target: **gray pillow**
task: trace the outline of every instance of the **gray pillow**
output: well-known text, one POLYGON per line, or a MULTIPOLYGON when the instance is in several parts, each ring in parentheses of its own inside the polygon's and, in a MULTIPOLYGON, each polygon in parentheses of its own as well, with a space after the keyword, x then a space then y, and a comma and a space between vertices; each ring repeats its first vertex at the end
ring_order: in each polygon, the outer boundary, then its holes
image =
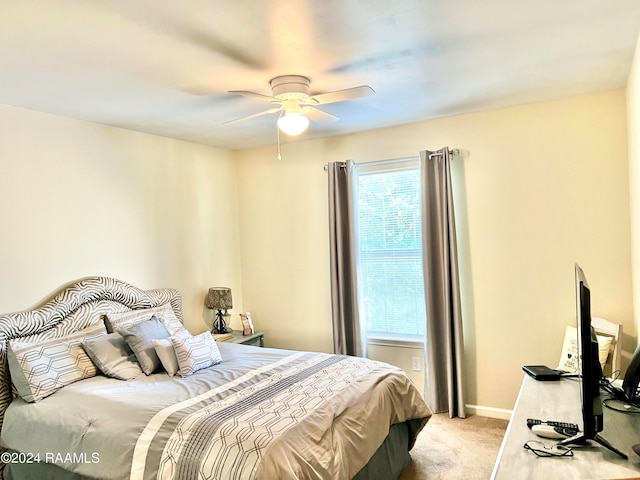
POLYGON ((123 337, 119 333, 115 332, 93 339, 88 339, 83 342, 83 348, 93 362, 104 375, 121 380, 129 380, 136 377, 142 373, 142 369, 136 359, 135 355, 123 337))
POLYGON ((143 371, 146 375, 150 375, 161 366, 161 362, 153 347, 152 340, 168 338, 170 335, 162 321, 154 316, 150 319, 136 324, 126 329, 117 328, 117 332, 123 337, 135 355, 143 371))
POLYGON ((169 337, 168 339, 153 340, 152 343, 163 367, 169 376, 175 376, 179 369, 178 361, 175 352, 173 345, 169 337))

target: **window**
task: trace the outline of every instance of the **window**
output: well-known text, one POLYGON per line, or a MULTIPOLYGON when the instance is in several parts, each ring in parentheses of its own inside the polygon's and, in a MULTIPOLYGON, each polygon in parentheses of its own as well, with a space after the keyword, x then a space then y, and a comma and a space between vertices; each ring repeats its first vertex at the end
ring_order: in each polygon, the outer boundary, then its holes
POLYGON ((421 218, 421 188, 419 167, 416 159, 411 166, 359 167, 358 172, 358 232, 359 236, 361 317, 365 323, 366 336, 371 339, 422 341, 425 334, 425 305, 423 281, 421 218))

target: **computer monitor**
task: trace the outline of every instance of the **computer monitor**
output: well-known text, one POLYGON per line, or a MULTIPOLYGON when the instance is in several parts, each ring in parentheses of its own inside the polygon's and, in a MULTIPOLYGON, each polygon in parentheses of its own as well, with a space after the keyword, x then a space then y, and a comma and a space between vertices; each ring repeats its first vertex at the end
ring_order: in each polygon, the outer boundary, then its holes
POLYGON ((576 304, 576 320, 577 324, 579 357, 581 361, 580 373, 581 391, 581 400, 583 428, 576 436, 563 440, 559 444, 581 444, 588 440, 593 440, 621 456, 627 458, 625 454, 618 450, 598 434, 603 430, 603 419, 602 402, 600 396, 600 382, 603 376, 598 353, 598 344, 594 329, 591 325, 591 306, 590 302, 591 292, 583 270, 576 263, 575 270, 576 304))

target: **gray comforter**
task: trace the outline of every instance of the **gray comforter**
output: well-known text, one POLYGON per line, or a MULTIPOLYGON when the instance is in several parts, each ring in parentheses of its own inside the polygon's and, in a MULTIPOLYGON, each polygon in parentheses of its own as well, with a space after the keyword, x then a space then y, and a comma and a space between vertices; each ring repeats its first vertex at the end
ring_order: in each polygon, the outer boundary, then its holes
POLYGON ((35 404, 16 399, 6 412, 1 440, 4 446, 25 454, 16 461, 37 460, 55 464, 63 468, 89 477, 111 479, 268 479, 309 478, 328 479, 351 478, 362 468, 382 443, 392 424, 414 420, 418 431, 431 414, 420 395, 402 371, 389 365, 360 358, 260 348, 220 343, 223 363, 200 371, 187 378, 173 378, 161 373, 125 382, 100 376, 78 382, 35 404))

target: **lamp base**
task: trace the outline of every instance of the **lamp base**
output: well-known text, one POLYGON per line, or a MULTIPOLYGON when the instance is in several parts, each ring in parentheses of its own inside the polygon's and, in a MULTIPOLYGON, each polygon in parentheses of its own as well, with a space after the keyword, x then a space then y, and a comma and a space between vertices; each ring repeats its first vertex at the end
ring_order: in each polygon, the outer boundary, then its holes
POLYGON ((224 315, 221 310, 218 310, 216 314, 216 318, 213 324, 213 328, 212 332, 216 334, 232 333, 232 329, 227 325, 224 317, 229 315, 224 315))

